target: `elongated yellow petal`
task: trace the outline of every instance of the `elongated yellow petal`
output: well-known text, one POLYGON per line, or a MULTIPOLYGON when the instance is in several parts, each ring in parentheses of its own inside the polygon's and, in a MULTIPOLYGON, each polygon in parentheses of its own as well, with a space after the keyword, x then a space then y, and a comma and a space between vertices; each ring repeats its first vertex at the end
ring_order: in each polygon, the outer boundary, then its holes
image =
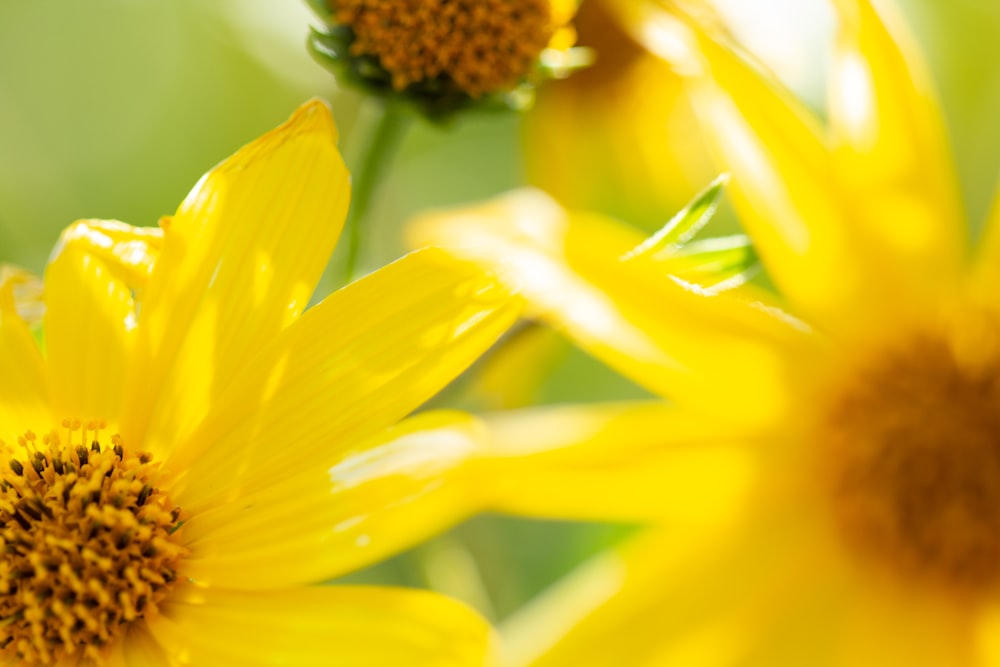
POLYGON ((834 56, 829 101, 831 126, 839 177, 845 186, 845 194, 854 200, 857 218, 854 223, 865 231, 865 244, 877 244, 879 256, 884 263, 885 279, 914 284, 912 291, 922 295, 948 293, 955 288, 966 252, 966 232, 957 181, 941 117, 928 73, 898 20, 882 2, 877 13, 869 0, 836 0, 841 23, 834 56))
POLYGON ((335 146, 336 131, 326 105, 316 100, 301 107, 287 123, 240 150, 201 179, 167 225, 162 249, 143 302, 135 359, 130 370, 123 434, 127 442, 142 442, 145 448, 166 450, 168 440, 181 436, 198 423, 208 408, 258 350, 298 316, 305 307, 336 242, 348 203, 349 177, 335 146))
POLYGON ((250 594, 210 588, 200 589, 186 585, 164 605, 163 616, 149 623, 150 630, 169 655, 172 664, 307 667, 330 665, 358 667, 471 667, 485 664, 490 647, 490 629, 482 619, 462 605, 432 593, 415 590, 339 586, 302 588, 250 594))
POLYGON ((603 667, 607 665, 713 667, 759 665, 749 659, 763 631, 819 588, 837 590, 822 580, 827 561, 811 525, 798 515, 794 523, 787 517, 745 517, 739 524, 642 534, 616 552, 595 559, 507 622, 502 630, 510 649, 505 664, 510 667, 603 667))
POLYGON ((331 445, 309 456, 295 457, 298 470, 275 481, 271 466, 252 466, 209 510, 195 514, 184 526, 184 539, 192 554, 185 564, 185 576, 200 583, 239 589, 269 588, 321 581, 367 566, 447 528, 477 510, 479 492, 471 484, 464 465, 485 437, 480 424, 462 413, 428 412, 410 419, 343 454, 331 445), (294 568, 281 565, 294 562, 294 568))
POLYGON ((187 470, 186 477, 175 484, 176 500, 190 511, 202 508, 207 497, 241 484, 243 475, 264 472, 281 478, 318 454, 346 454, 362 439, 375 434, 404 417, 443 388, 493 344, 520 313, 520 302, 493 278, 473 266, 453 260, 439 250, 429 249, 411 254, 337 292, 312 309, 259 354, 214 405, 211 417, 177 448, 167 464, 173 470, 187 470))
POLYGON ((63 243, 47 267, 45 280, 47 309, 44 318, 48 367, 54 411, 60 416, 86 419, 95 418, 116 422, 121 411, 128 360, 134 340, 136 314, 132 291, 104 261, 73 243, 63 243))
POLYGON ((634 403, 556 407, 485 416, 493 454, 483 475, 483 485, 493 489, 493 507, 502 511, 539 517, 635 522, 702 523, 729 518, 746 505, 755 478, 761 452, 746 446, 749 435, 727 425, 692 416, 661 403, 634 403))
POLYGON ((455 253, 499 270, 508 282, 522 290, 538 316, 567 333, 576 342, 635 381, 660 394, 727 419, 761 424, 783 419, 792 377, 803 369, 802 360, 812 342, 808 333, 772 309, 735 299, 706 296, 671 279, 658 261, 620 260, 624 240, 599 219, 568 215, 538 191, 521 191, 470 209, 427 215, 415 221, 410 233, 416 242, 439 242, 455 253))
POLYGON ((43 361, 37 345, 27 325, 18 313, 18 305, 14 295, 15 288, 26 276, 20 272, 10 270, 0 273, 0 366, 3 370, 4 380, 0 385, 0 440, 11 442, 28 429, 43 431, 52 426, 52 417, 49 407, 49 390, 43 361))

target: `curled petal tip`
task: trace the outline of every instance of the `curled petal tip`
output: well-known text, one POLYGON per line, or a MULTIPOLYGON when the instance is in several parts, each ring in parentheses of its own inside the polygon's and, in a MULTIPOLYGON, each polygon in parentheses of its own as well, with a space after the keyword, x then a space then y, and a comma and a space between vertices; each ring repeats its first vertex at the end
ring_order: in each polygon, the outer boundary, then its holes
POLYGON ((326 132, 336 141, 338 133, 329 104, 320 98, 313 98, 303 104, 294 112, 285 125, 285 129, 295 132, 326 132))

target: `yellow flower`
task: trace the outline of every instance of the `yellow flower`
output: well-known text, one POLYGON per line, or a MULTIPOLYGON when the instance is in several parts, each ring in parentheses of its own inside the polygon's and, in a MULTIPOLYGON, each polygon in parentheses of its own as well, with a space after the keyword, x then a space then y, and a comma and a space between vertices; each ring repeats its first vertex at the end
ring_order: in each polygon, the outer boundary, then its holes
POLYGON ((641 46, 619 26, 611 10, 612 0, 589 0, 581 5, 574 19, 579 45, 594 50, 594 63, 564 79, 551 81, 538 89, 534 105, 524 117, 524 152, 528 182, 546 191, 564 205, 622 217, 650 229, 660 225, 705 185, 714 176, 703 141, 698 137, 696 121, 684 95, 680 78, 663 62, 641 46))
POLYGON ((507 291, 479 271, 431 250, 416 252, 331 295, 303 313, 338 236, 349 198, 349 178, 335 146, 336 130, 324 103, 304 105, 289 122, 248 145, 203 177, 160 231, 95 220, 77 222, 64 233, 45 274, 44 354, 15 310, 9 284, 0 285, 0 430, 4 444, 0 477, 0 618, 0 663, 16 665, 479 665, 484 660, 489 631, 475 613, 431 593, 368 587, 310 586, 386 557, 463 517, 469 510, 466 460, 475 450, 476 423, 458 413, 430 412, 400 421, 471 363, 517 315, 507 291))
POLYGON ((698 19, 664 13, 651 4, 621 3, 651 47, 684 73, 707 137, 731 175, 733 200, 780 296, 754 288, 717 294, 671 276, 672 268, 654 253, 628 253, 629 240, 523 193, 480 208, 418 222, 414 235, 455 240, 456 252, 500 269, 525 290, 537 313, 632 379, 672 402, 553 408, 495 417, 497 506, 525 514, 659 523, 620 550, 584 568, 509 626, 514 664, 593 666, 843 665, 977 666, 1000 665, 1000 201, 973 256, 939 115, 920 62, 897 25, 863 0, 840 0, 827 128, 765 73, 735 54, 726 37, 698 19))
POLYGON ((555 60, 573 44, 574 31, 567 25, 576 9, 576 0, 423 0, 389 3, 378 0, 309 0, 328 26, 312 34, 311 47, 322 63, 332 67, 344 82, 355 84, 377 94, 402 94, 432 115, 445 114, 491 95, 504 95, 537 78, 538 70, 547 63, 542 53, 551 48, 555 60))

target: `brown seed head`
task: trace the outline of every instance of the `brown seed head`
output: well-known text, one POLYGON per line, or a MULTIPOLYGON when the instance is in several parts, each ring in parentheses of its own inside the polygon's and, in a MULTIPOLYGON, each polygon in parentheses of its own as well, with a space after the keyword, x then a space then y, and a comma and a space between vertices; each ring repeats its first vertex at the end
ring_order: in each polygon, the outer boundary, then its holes
POLYGON ((101 444, 96 428, 91 432, 69 423, 70 437, 62 439, 54 432, 38 443, 30 432, 20 439, 20 448, 0 447, 5 452, 0 473, 0 574, 0 658, 19 664, 51 664, 68 655, 83 654, 98 661, 104 648, 124 631, 128 624, 153 610, 173 584, 183 549, 178 543, 179 511, 153 483, 156 467, 148 454, 128 451, 117 435, 101 444))
POLYGON ((826 408, 820 432, 831 471, 833 505, 841 531, 852 550, 908 582, 925 581, 965 594, 995 588, 1000 582, 1000 354, 981 355, 972 363, 956 354, 954 345, 943 335, 921 333, 902 345, 877 350, 855 366, 850 367, 826 408))
POLYGON ((413 83, 445 77, 472 97, 510 89, 529 73, 535 61, 549 42, 558 26, 553 26, 549 0, 401 0, 394 2, 379 0, 329 0, 336 22, 351 27, 356 36, 351 49, 355 55, 373 55, 392 77, 393 87, 400 91, 413 83))

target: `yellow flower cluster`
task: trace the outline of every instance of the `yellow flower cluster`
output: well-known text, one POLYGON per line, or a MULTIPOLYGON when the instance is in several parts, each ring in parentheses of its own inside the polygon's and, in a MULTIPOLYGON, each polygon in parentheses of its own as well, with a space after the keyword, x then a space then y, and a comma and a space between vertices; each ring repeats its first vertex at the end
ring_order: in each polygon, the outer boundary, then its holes
MULTIPOLYGON (((838 24, 828 109, 821 118, 747 57, 698 1, 604 0, 594 16, 617 23, 623 63, 681 76, 668 95, 690 98, 703 136, 724 176, 652 238, 598 214, 567 210, 539 190, 522 190, 474 207, 419 216, 408 229, 414 252, 309 305, 347 216, 351 187, 328 106, 315 100, 208 172, 157 229, 104 220, 78 220, 63 232, 40 284, 18 270, 0 274, 0 665, 563 667, 992 666, 1000 661, 1000 202, 973 252, 943 127, 923 66, 894 17, 865 0, 835 0, 838 24), (432 592, 326 582, 376 563, 486 509, 534 517, 642 524, 636 536, 573 574, 502 628, 503 651, 488 623, 468 607, 432 592), (474 416, 424 405, 471 366, 522 318, 546 324, 654 395, 647 401, 544 407, 474 416), (724 186, 749 237, 690 241, 716 207, 724 186), (758 256, 769 281, 752 281, 745 269, 758 256)), ((378 58, 396 90, 444 76, 473 98, 515 83, 559 29, 549 2, 377 2, 330 0, 335 19, 354 31, 352 54, 378 58), (459 53, 452 40, 501 45, 501 55, 459 53), (445 26, 427 18, 443 7, 453 21, 445 26)))

